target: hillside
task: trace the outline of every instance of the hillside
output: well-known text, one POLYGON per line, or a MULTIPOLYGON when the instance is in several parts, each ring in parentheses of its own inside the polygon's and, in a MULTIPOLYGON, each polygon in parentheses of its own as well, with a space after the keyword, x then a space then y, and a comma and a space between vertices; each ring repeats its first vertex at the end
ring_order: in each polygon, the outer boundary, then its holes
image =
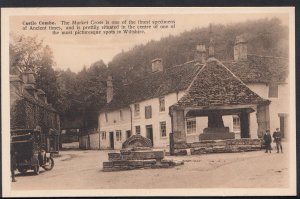
MULTIPOLYGON (((137 78, 143 77, 148 72, 149 72, 151 60, 155 58, 162 58, 163 60, 164 67, 169 67, 189 61, 193 59, 195 52, 196 45, 201 42, 204 42, 208 47, 209 37, 209 27, 203 27, 184 32, 176 36, 171 35, 158 41, 152 41, 144 45, 139 45, 126 52, 122 52, 116 55, 108 65, 111 72, 115 79, 125 78, 126 77, 129 82, 137 78)), ((280 19, 274 18, 272 19, 265 19, 254 21, 249 21, 225 25, 219 24, 212 24, 213 38, 215 42, 215 56, 220 60, 226 60, 233 59, 233 47, 236 36, 241 35, 248 41, 248 54, 255 54, 282 57, 287 57, 288 39, 288 27, 281 25, 280 19)))

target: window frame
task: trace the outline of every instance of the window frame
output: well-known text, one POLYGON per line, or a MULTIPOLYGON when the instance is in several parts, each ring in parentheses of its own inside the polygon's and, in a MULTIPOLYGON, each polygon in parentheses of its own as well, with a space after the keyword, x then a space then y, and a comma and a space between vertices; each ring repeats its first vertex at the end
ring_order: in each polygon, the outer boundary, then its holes
POLYGON ((197 127, 196 118, 190 118, 186 119, 186 133, 189 135, 196 134, 197 132, 197 127), (193 123, 195 124, 191 126, 191 125, 188 124, 192 122, 193 123), (191 129, 193 130, 188 130, 191 129))
POLYGON ((122 131, 120 130, 116 130, 116 141, 122 141, 122 131))
POLYGON ((271 98, 278 98, 278 90, 279 92, 278 84, 276 83, 272 83, 268 85, 268 90, 269 88, 268 93, 268 97, 271 98))
POLYGON ((145 119, 151 119, 152 117, 152 106, 150 105, 146 106, 145 107, 145 119), (147 110, 149 114, 149 115, 148 117, 147 110))
POLYGON ((159 121, 160 127, 160 137, 163 138, 167 137, 167 133, 166 129, 167 131, 166 125, 166 121, 161 121, 160 123, 159 121), (163 124, 164 126, 165 135, 163 135, 162 129, 163 131, 162 126, 163 124))
POLYGON ((106 140, 106 131, 101 131, 101 140, 106 140))
POLYGON ((124 120, 123 116, 123 112, 120 108, 119 113, 120 121, 123 121, 124 120))
POLYGON ((134 104, 134 115, 135 117, 139 117, 140 115, 140 105, 141 104, 138 103, 134 104))
POLYGON ((108 122, 108 114, 109 113, 105 112, 105 120, 107 124, 108 122))
POLYGON ((165 112, 166 108, 165 107, 165 97, 160 97, 159 100, 159 111, 161 112, 165 112), (162 102, 163 100, 163 104, 162 102), (163 111, 162 109, 163 107, 163 111))
POLYGON ((233 118, 233 131, 240 131, 241 130, 240 127, 240 117, 238 116, 232 116, 233 118), (237 123, 239 124, 236 124, 237 123))
POLYGON ((142 126, 138 125, 136 126, 135 127, 135 134, 137 135, 141 135, 141 127, 142 126), (139 130, 139 132, 137 132, 137 127, 139 130))

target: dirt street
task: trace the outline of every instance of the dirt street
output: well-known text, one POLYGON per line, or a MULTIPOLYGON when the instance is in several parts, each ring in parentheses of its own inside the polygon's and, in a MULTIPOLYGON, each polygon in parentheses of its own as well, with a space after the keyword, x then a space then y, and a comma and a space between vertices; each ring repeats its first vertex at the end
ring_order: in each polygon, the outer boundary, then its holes
POLYGON ((113 188, 216 188, 222 187, 227 188, 246 188, 257 187, 264 188, 287 187, 288 175, 288 152, 277 154, 275 150, 267 154, 262 151, 239 153, 215 154, 187 156, 174 157, 168 156, 165 158, 172 159, 184 160, 184 165, 173 168, 165 169, 147 169, 112 172, 102 172, 102 162, 108 159, 107 155, 108 151, 91 151, 69 150, 60 152, 60 157, 55 157, 55 166, 52 171, 45 172, 41 167, 40 175, 36 176, 30 171, 24 176, 17 174, 17 182, 12 184, 12 189, 17 190, 32 189, 30 190, 55 189, 90 189, 113 188))

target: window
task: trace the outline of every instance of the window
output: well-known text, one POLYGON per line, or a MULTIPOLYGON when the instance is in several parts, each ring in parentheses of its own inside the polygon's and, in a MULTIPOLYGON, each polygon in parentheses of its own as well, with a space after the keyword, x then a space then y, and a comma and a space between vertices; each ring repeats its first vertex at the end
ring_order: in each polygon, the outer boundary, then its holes
POLYGON ((117 130, 116 133, 116 141, 121 141, 122 139, 122 134, 121 130, 117 130))
POLYGON ((136 135, 140 135, 141 133, 140 129, 141 131, 140 126, 136 126, 135 128, 136 132, 136 135))
POLYGON ((233 131, 239 131, 240 129, 240 118, 237 116, 233 116, 233 131))
POLYGON ((165 122, 160 122, 160 133, 161 137, 166 137, 166 122, 164 121, 165 122))
POLYGON ((152 110, 151 106, 146 106, 145 109, 145 119, 150 119, 152 116, 152 110))
POLYGON ((109 114, 105 113, 105 121, 108 122, 108 115, 109 114))
POLYGON ((106 132, 105 131, 101 131, 101 136, 102 140, 106 140, 106 132))
POLYGON ((269 87, 269 97, 277 98, 278 96, 278 84, 270 84, 269 87))
POLYGON ((187 129, 187 134, 192 134, 196 133, 196 119, 194 118, 192 119, 187 119, 186 123, 187 129))
POLYGON ((140 108, 139 104, 134 104, 134 116, 139 116, 140 114, 140 108))
POLYGON ((165 110, 165 99, 166 98, 163 97, 159 98, 159 108, 160 112, 166 111, 165 110))
POLYGON ((121 122, 123 119, 123 114, 122 110, 119 111, 120 117, 121 122))

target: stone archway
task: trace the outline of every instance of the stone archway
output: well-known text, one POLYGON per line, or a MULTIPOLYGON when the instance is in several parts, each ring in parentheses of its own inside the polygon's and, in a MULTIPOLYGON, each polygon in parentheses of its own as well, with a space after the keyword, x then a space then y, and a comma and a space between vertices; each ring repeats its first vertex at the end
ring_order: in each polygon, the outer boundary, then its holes
POLYGON ((125 148, 144 147, 152 147, 152 143, 151 140, 140 135, 133 135, 127 139, 122 145, 123 150, 125 148))

